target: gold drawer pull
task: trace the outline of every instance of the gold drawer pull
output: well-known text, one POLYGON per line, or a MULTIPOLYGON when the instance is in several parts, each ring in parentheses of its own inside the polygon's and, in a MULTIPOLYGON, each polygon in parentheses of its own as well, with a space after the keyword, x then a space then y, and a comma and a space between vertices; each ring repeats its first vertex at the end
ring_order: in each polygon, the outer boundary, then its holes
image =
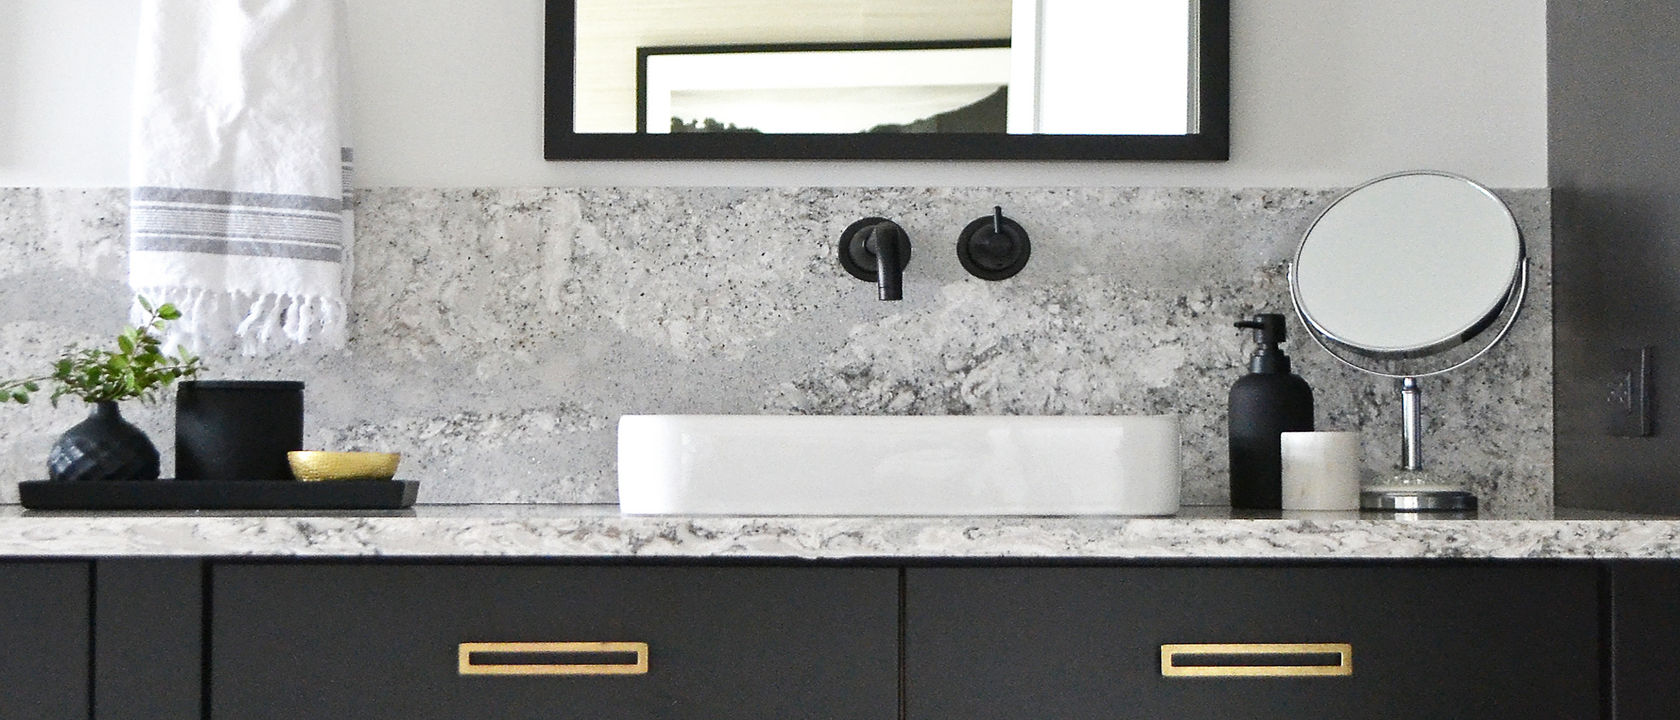
POLYGON ((643 642, 470 642, 458 644, 458 671, 460 675, 639 675, 648 673, 649 645, 643 642), (550 655, 569 654, 588 655, 611 654, 634 654, 633 662, 598 663, 586 662, 531 662, 474 663, 474 653, 493 653, 512 656, 545 654, 550 655))
POLYGON ((1265 677, 1352 676, 1352 645, 1345 643, 1245 643, 1241 644, 1162 644, 1161 649, 1161 675, 1168 677, 1265 677))

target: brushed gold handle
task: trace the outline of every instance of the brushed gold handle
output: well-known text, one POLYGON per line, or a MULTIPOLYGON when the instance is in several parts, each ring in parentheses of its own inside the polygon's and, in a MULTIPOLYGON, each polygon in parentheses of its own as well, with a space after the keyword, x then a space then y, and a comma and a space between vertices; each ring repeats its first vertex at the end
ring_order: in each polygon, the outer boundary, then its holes
POLYGON ((643 642, 463 642, 458 645, 458 671, 460 675, 639 675, 648 673, 649 645, 643 642), (521 662, 485 663, 474 662, 473 653, 494 653, 506 655, 547 655, 634 654, 633 662, 600 663, 572 662, 525 663, 521 662))
POLYGON ((1161 675, 1169 677, 1267 677, 1352 676, 1352 645, 1347 643, 1241 643, 1237 644, 1162 644, 1161 649, 1161 675))

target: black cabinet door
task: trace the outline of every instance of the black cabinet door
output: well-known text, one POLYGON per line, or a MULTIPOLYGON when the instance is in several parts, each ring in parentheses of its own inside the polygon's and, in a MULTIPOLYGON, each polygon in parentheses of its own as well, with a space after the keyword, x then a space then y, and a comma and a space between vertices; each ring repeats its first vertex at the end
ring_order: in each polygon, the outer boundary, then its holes
POLYGON ((31 720, 87 719, 90 664, 89 628, 90 570, 87 563, 0 563, 0 655, 0 718, 27 718, 31 720))
POLYGON ((111 558, 95 560, 93 570, 93 699, 95 720, 196 720, 202 716, 202 662, 203 614, 202 561, 196 558, 111 558))
POLYGON ((1612 596, 1613 719, 1618 720, 1673 720, 1680 717, 1680 564, 1669 562, 1628 562, 1611 565, 1612 596))
POLYGON ((1210 567, 910 569, 906 588, 906 718, 917 720, 1174 718, 1417 719, 1443 718, 1580 720, 1599 716, 1600 657, 1597 570, 1591 566, 1343 567, 1210 567))
POLYGON ((611 719, 894 718, 897 711, 897 570, 857 568, 452 566, 437 565, 216 565, 212 571, 210 670, 211 717, 217 720, 382 718, 611 719), (612 643, 608 645, 553 645, 549 643, 612 643))

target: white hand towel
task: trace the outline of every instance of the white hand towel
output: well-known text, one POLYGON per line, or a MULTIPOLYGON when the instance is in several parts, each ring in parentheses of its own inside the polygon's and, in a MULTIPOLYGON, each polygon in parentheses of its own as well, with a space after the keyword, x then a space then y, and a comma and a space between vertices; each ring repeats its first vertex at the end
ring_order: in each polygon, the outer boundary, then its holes
POLYGON ((185 316, 171 327, 171 340, 198 351, 237 344, 246 355, 313 341, 339 348, 346 338, 352 235, 349 147, 341 65, 345 8, 341 0, 144 0, 138 46, 131 155, 130 288, 156 303, 175 303, 185 316))

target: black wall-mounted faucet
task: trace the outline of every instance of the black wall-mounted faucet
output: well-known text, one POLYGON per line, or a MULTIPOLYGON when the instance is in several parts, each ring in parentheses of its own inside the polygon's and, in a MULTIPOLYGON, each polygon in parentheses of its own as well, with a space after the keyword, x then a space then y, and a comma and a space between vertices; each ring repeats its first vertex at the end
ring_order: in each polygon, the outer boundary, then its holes
POLYGON ((1027 263, 1031 254, 1031 244, 1026 230, 1015 221, 1003 215, 1002 206, 994 206, 993 213, 976 219, 963 229, 957 243, 957 253, 961 264, 972 276, 991 281, 1003 280, 1015 276, 1027 263))
POLYGON ((838 253, 840 264, 850 274, 862 280, 878 283, 878 299, 885 301, 902 300, 902 273, 911 258, 911 244, 903 228, 893 221, 878 217, 868 217, 853 223, 843 232, 839 242, 838 253))

